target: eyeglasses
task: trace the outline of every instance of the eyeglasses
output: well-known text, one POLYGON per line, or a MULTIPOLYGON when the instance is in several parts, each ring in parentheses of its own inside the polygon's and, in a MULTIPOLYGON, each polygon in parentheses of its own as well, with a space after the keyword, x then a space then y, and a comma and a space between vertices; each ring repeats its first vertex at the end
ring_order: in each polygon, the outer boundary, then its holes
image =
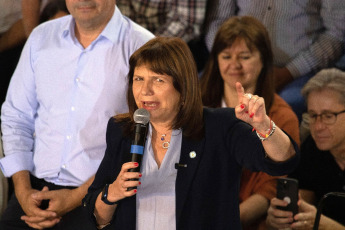
POLYGON ((338 115, 342 113, 345 113, 345 110, 338 112, 328 112, 320 114, 308 113, 309 117, 309 121, 311 125, 312 124, 315 123, 318 117, 320 117, 320 121, 325 124, 327 125, 331 125, 335 123, 338 115))

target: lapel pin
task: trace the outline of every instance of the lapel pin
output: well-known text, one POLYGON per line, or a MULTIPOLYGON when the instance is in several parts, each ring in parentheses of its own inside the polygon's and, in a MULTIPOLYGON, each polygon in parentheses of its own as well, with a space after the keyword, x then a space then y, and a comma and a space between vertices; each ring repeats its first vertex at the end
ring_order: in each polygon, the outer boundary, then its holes
POLYGON ((196 152, 195 151, 191 151, 189 154, 190 158, 195 158, 196 156, 196 152))
POLYGON ((187 164, 175 163, 175 169, 183 168, 187 168, 187 164))

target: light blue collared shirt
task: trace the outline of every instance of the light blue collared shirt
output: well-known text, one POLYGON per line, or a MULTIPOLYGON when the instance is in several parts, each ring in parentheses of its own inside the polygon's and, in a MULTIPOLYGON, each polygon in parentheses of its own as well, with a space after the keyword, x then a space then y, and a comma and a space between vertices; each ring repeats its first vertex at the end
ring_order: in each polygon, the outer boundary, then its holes
POLYGON ((140 180, 142 184, 138 186, 138 190, 136 198, 137 218, 136 229, 141 230, 147 229, 154 230, 158 230, 162 229, 167 230, 176 230, 176 202, 175 187, 177 174, 177 170, 174 163, 178 163, 181 155, 182 137, 182 130, 173 130, 171 136, 170 145, 159 169, 155 159, 151 143, 152 127, 150 124, 149 132, 146 143, 141 169, 142 176, 140 180))
POLYGON ((59 185, 74 186, 80 186, 96 172, 104 155, 106 144, 105 136, 107 123, 111 116, 128 111, 126 100, 128 64, 130 55, 147 41, 154 37, 151 33, 124 17, 116 6, 114 15, 97 39, 84 49, 75 37, 75 22, 71 15, 42 24, 33 31, 24 48, 19 62, 11 81, 5 102, 2 107, 1 115, 4 151, 5 157, 0 160, 0 166, 4 174, 8 177, 21 170, 29 170, 34 176, 59 185))

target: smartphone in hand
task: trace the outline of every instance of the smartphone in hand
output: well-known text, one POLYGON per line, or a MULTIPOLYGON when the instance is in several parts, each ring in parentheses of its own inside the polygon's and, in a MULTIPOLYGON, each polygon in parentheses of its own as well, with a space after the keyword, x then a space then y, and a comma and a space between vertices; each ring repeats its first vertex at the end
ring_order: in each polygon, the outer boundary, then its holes
POLYGON ((297 206, 298 198, 298 182, 296 179, 290 178, 278 178, 277 181, 277 198, 283 200, 285 200, 289 204, 285 207, 276 207, 280 209, 293 212, 293 216, 295 216, 298 212, 298 204, 297 206))

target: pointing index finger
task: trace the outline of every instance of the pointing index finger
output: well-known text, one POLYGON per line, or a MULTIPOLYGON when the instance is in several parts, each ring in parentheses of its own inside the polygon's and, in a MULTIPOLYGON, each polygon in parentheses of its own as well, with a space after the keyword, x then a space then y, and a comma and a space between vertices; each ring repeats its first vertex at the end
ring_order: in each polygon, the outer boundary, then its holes
POLYGON ((238 96, 239 103, 240 103, 242 102, 242 98, 244 95, 245 94, 244 89, 242 86, 242 84, 240 82, 236 82, 236 88, 238 96))

